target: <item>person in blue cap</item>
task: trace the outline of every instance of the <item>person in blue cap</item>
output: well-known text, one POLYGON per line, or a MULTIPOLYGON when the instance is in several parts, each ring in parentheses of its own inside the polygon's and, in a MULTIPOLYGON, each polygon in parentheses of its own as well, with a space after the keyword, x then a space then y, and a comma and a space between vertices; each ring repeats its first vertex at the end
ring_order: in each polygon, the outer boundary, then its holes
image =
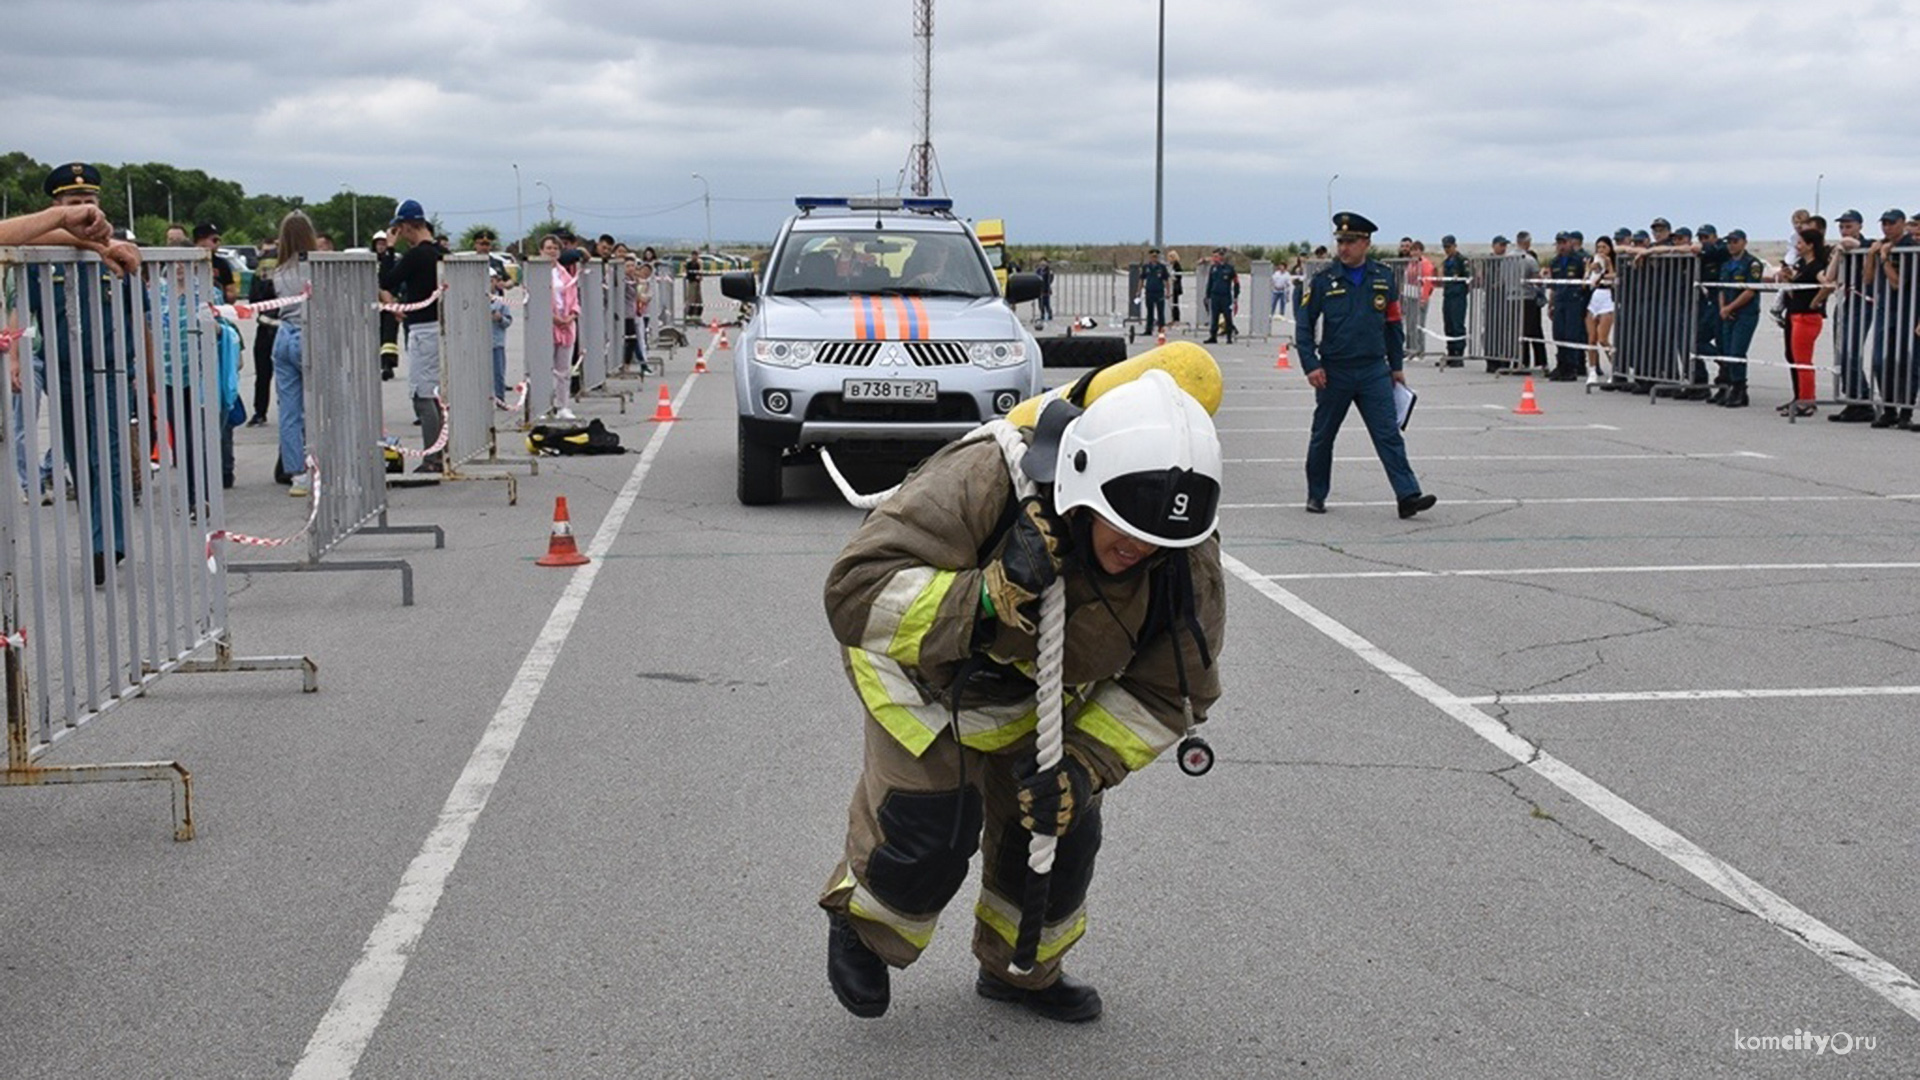
POLYGON ((1443 308, 1443 331, 1446 337, 1446 367, 1463 367, 1466 348, 1468 287, 1471 270, 1466 257, 1458 250, 1456 238, 1450 234, 1442 237, 1441 242, 1444 256, 1441 269, 1443 308))
POLYGON ((1555 366, 1548 376, 1551 381, 1572 381, 1581 378, 1585 369, 1586 314, 1591 295, 1584 285, 1588 265, 1577 246, 1579 239, 1576 233, 1563 232, 1556 235, 1556 254, 1548 269, 1548 277, 1571 283, 1550 287, 1550 322, 1555 343, 1555 366))
POLYGON ((1920 241, 1909 232, 1907 215, 1898 208, 1889 208, 1879 217, 1883 238, 1870 246, 1863 278, 1872 295, 1876 311, 1872 336, 1873 364, 1881 405, 1871 427, 1912 429, 1915 386, 1911 358, 1916 328, 1908 322, 1914 305, 1903 301, 1904 290, 1914 289, 1916 283, 1902 280, 1902 261, 1896 250, 1920 246, 1920 241))
POLYGON ((1322 514, 1330 488, 1334 442, 1350 406, 1357 405, 1394 491, 1400 518, 1408 518, 1435 505, 1437 497, 1423 493, 1407 458, 1404 440, 1396 421, 1394 387, 1405 382, 1403 368, 1405 340, 1398 294, 1391 269, 1367 256, 1375 224, 1359 213, 1342 212, 1333 217, 1337 246, 1335 262, 1313 275, 1304 288, 1295 338, 1303 372, 1317 394, 1306 461, 1308 513, 1322 514))
MULTIPOLYGON (((393 237, 411 245, 391 267, 381 273, 380 288, 404 303, 416 303, 433 296, 438 287, 438 265, 446 251, 435 242, 433 230, 419 201, 409 199, 400 203, 388 228, 393 237)), ((408 363, 408 382, 414 410, 422 429, 423 447, 431 449, 439 440, 443 420, 439 404, 440 364, 440 316, 436 302, 402 314, 406 335, 405 353, 408 363)), ((443 473, 443 454, 429 453, 416 471, 423 473, 443 473)))
POLYGON ((1747 237, 1744 230, 1735 228, 1727 234, 1725 240, 1729 256, 1720 269, 1718 280, 1726 285, 1747 287, 1709 290, 1721 322, 1718 340, 1725 386, 1710 398, 1711 402, 1731 409, 1749 405, 1746 356, 1759 321, 1760 306, 1757 291, 1751 287, 1766 280, 1765 264, 1747 250, 1747 237))

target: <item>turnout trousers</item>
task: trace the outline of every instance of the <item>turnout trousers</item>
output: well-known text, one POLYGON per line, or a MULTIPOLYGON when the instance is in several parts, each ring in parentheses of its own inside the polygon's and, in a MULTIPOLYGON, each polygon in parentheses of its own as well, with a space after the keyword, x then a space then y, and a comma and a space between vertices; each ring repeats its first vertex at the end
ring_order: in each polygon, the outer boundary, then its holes
POLYGON ((1329 492, 1336 437, 1350 407, 1357 406, 1398 500, 1420 494, 1420 486, 1407 458, 1403 436, 1397 425, 1390 371, 1385 359, 1361 365, 1327 364, 1321 369, 1327 373, 1327 387, 1317 390, 1306 461, 1307 493, 1310 498, 1325 500, 1329 492))
POLYGON ((871 717, 866 717, 864 766, 851 802, 845 852, 818 903, 824 910, 847 913, 863 941, 891 966, 904 968, 918 958, 931 941, 940 913, 965 883, 974 851, 983 855, 983 879, 975 910, 973 949, 983 967, 1008 983, 1036 990, 1058 980, 1062 959, 1084 932, 1086 896, 1101 840, 1100 794, 1072 832, 1060 838, 1051 875, 1048 904, 1035 969, 1025 978, 1009 972, 1027 874, 1028 831, 1019 826, 1015 766, 1034 749, 1031 733, 1006 748, 989 753, 961 746, 947 729, 917 758, 871 717))

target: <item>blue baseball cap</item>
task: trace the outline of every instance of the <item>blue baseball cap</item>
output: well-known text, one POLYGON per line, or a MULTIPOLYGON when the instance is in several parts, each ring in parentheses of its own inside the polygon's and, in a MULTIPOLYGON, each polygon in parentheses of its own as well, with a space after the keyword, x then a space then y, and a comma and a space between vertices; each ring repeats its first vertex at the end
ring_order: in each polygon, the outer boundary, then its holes
POLYGON ((1569 230, 1568 235, 1568 239, 1576 241, 1584 242, 1584 234, 1579 230, 1569 230))
POLYGON ((1688 227, 1682 226, 1672 231, 1674 236, 1682 238, 1691 239, 1694 235, 1693 231, 1688 227))
POLYGON ((389 223, 390 227, 405 222, 427 222, 427 217, 422 206, 417 200, 407 199, 398 204, 393 217, 389 223))
POLYGON ((1836 220, 1840 222, 1849 222, 1860 223, 1864 221, 1863 216, 1859 210, 1850 208, 1843 212, 1836 220))
POLYGON ((1728 232, 1725 238, 1728 242, 1736 241, 1746 241, 1748 238, 1743 229, 1736 228, 1728 232))
POLYGON ((1719 233, 1716 227, 1711 224, 1702 224, 1696 231, 1699 236, 1718 236, 1719 233))
POLYGON ((1881 223, 1896 222, 1904 222, 1906 219, 1906 214, 1895 207, 1884 212, 1880 217, 1881 223))

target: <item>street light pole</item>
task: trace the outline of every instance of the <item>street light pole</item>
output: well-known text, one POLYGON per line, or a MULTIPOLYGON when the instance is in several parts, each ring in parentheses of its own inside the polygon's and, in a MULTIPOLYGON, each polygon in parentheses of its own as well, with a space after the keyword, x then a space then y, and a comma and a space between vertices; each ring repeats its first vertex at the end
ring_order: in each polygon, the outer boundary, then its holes
POLYGON ((1163 248, 1164 138, 1165 53, 1165 0, 1160 0, 1158 8, 1158 50, 1157 71, 1154 218, 1153 246, 1157 249, 1163 248))
POLYGON ((1330 223, 1333 216, 1332 205, 1332 192, 1334 183, 1339 178, 1339 174, 1335 173, 1329 180, 1327 186, 1327 218, 1330 223))
POLYGON ((340 183, 340 190, 349 194, 352 210, 352 247, 359 247, 357 201, 357 194, 345 180, 340 183))
POLYGON ((1818 215, 1820 211, 1821 193, 1821 186, 1824 179, 1824 173, 1817 175, 1816 184, 1816 193, 1814 211, 1815 215, 1818 215))
POLYGON ((516 199, 516 228, 515 245, 524 249, 525 234, 523 214, 523 204, 520 171, 517 163, 511 163, 515 179, 516 199))
POLYGON ((165 191, 167 199, 167 211, 168 225, 170 226, 175 223, 174 210, 174 200, 170 185, 161 181, 161 185, 165 191))
POLYGON ((546 190, 547 194, 547 215, 548 223, 552 224, 556 219, 555 204, 551 187, 545 181, 535 180, 535 185, 546 190))
POLYGON ((711 210, 710 185, 702 175, 696 172, 692 174, 692 178, 700 180, 703 185, 703 202, 705 207, 706 225, 706 245, 704 250, 711 251, 713 246, 712 241, 711 210))

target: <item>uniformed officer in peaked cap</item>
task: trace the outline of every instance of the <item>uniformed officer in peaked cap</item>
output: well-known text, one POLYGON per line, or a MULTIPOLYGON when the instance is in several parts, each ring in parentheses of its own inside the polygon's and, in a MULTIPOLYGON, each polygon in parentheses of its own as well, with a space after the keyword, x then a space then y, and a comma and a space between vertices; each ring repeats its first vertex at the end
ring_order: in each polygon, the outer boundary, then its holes
POLYGON ((1330 486, 1335 438, 1350 406, 1357 405, 1394 491, 1400 517, 1408 518, 1435 505, 1436 497, 1423 493, 1407 459, 1404 441, 1396 420, 1394 386, 1404 383, 1403 365, 1405 340, 1397 289, 1390 269, 1367 256, 1375 224, 1359 213, 1343 212, 1333 216, 1338 258, 1310 279, 1301 300, 1296 342, 1303 372, 1317 393, 1306 463, 1308 512, 1323 513, 1330 486))
POLYGON ((43 186, 46 195, 53 198, 70 195, 98 195, 101 189, 101 178, 97 168, 90 163, 74 162, 57 167, 49 172, 43 186))

